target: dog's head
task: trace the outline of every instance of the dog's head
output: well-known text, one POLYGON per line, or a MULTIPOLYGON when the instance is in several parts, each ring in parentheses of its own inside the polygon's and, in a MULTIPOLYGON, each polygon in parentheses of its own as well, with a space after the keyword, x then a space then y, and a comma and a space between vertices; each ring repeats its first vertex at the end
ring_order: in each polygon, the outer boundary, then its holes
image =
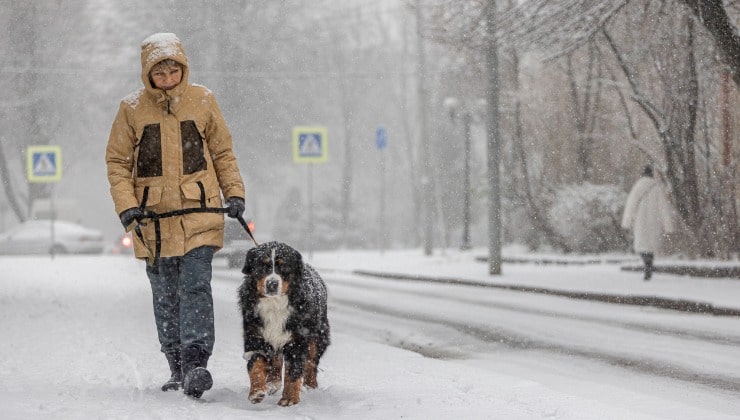
POLYGON ((278 296, 287 294, 291 283, 300 281, 303 270, 303 264, 301 254, 293 248, 283 243, 277 242, 269 242, 250 249, 247 253, 242 273, 255 284, 258 296, 278 296))

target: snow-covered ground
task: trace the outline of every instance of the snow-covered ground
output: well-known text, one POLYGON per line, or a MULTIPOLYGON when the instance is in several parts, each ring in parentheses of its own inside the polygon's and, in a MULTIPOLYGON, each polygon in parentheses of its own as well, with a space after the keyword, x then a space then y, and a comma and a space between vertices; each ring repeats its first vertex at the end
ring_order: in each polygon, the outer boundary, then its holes
MULTIPOLYGON (((538 254, 529 254, 515 247, 504 249, 504 258, 522 261, 533 261, 538 263, 525 263, 503 264, 501 276, 489 276, 486 262, 476 262, 476 257, 487 257, 487 250, 481 249, 462 252, 455 250, 435 250, 432 256, 424 256, 420 250, 405 250, 382 253, 375 251, 343 251, 332 253, 315 253, 313 260, 314 265, 327 269, 350 271, 360 270, 379 274, 388 273, 473 281, 502 285, 512 285, 555 290, 601 293, 628 296, 651 296, 704 302, 719 307, 740 309, 740 278, 703 278, 655 273, 651 281, 643 281, 641 272, 621 271, 619 265, 642 266, 640 258, 633 255, 573 256, 538 254), (603 259, 603 264, 595 263, 603 259)), ((688 262, 658 256, 655 265, 692 265, 714 267, 739 266, 739 262, 698 261, 688 262)))
POLYGON ((159 351, 153 320, 150 291, 142 263, 125 256, 0 257, 0 325, 4 352, 0 362, 0 417, 6 419, 194 419, 268 418, 367 419, 555 418, 560 419, 739 418, 740 392, 736 389, 740 372, 740 318, 699 315, 598 303, 575 303, 568 299, 504 291, 492 293, 469 287, 384 280, 350 274, 356 269, 566 288, 607 290, 614 293, 651 294, 698 299, 728 307, 740 307, 740 279, 702 279, 656 274, 652 282, 643 282, 639 273, 620 271, 616 264, 562 265, 506 264, 503 277, 488 277, 485 264, 474 260, 476 253, 451 251, 424 258, 419 250, 380 253, 376 251, 317 253, 309 259, 326 278, 329 289, 333 342, 322 362, 318 390, 304 391, 299 406, 279 408, 276 395, 255 406, 247 400, 248 382, 241 354, 241 327, 235 299, 241 275, 218 261, 213 282, 218 342, 209 365, 216 385, 198 402, 178 392, 160 392, 159 387, 168 376, 166 363, 159 351), (505 348, 485 335, 476 338, 464 330, 504 319, 512 330, 531 330, 532 336, 505 348), (649 363, 655 352, 666 356, 667 369, 649 363), (647 375, 619 363, 643 360, 647 375), (707 384, 691 382, 697 371, 708 378, 707 384), (588 359, 595 354, 615 363, 588 359), (575 356, 561 349, 573 345, 575 356))

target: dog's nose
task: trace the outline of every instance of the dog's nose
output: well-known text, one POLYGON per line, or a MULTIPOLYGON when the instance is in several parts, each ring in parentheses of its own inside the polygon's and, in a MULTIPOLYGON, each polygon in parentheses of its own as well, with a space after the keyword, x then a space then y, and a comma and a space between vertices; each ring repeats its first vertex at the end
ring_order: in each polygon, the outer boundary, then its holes
POLYGON ((278 294, 279 287, 280 283, 280 279, 276 276, 271 276, 266 279, 265 288, 265 293, 269 295, 274 295, 278 294))

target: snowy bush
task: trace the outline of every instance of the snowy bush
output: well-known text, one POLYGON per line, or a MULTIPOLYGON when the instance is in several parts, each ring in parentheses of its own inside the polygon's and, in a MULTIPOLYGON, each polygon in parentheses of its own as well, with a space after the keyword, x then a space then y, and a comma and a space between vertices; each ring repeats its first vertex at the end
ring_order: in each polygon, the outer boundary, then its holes
POLYGON ((627 194, 615 185, 596 185, 588 183, 578 185, 565 185, 556 190, 554 200, 548 214, 552 226, 562 236, 571 249, 577 252, 594 252, 623 251, 629 249, 629 245, 620 226, 621 217, 627 194))

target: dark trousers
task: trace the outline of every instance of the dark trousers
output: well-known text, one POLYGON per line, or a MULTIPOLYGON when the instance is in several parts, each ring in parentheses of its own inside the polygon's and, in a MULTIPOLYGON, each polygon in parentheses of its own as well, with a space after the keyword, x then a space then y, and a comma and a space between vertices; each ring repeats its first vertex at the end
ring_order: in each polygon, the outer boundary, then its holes
POLYGON ((157 270, 147 265, 147 273, 152 289, 154 313, 157 330, 162 352, 167 353, 179 352, 181 348, 196 346, 212 354, 215 338, 213 301, 211 287, 213 248, 209 246, 203 246, 192 250, 183 256, 160 258, 157 270))
POLYGON ((640 253, 641 258, 643 259, 644 265, 644 280, 648 280, 652 277, 653 267, 654 253, 640 253))

